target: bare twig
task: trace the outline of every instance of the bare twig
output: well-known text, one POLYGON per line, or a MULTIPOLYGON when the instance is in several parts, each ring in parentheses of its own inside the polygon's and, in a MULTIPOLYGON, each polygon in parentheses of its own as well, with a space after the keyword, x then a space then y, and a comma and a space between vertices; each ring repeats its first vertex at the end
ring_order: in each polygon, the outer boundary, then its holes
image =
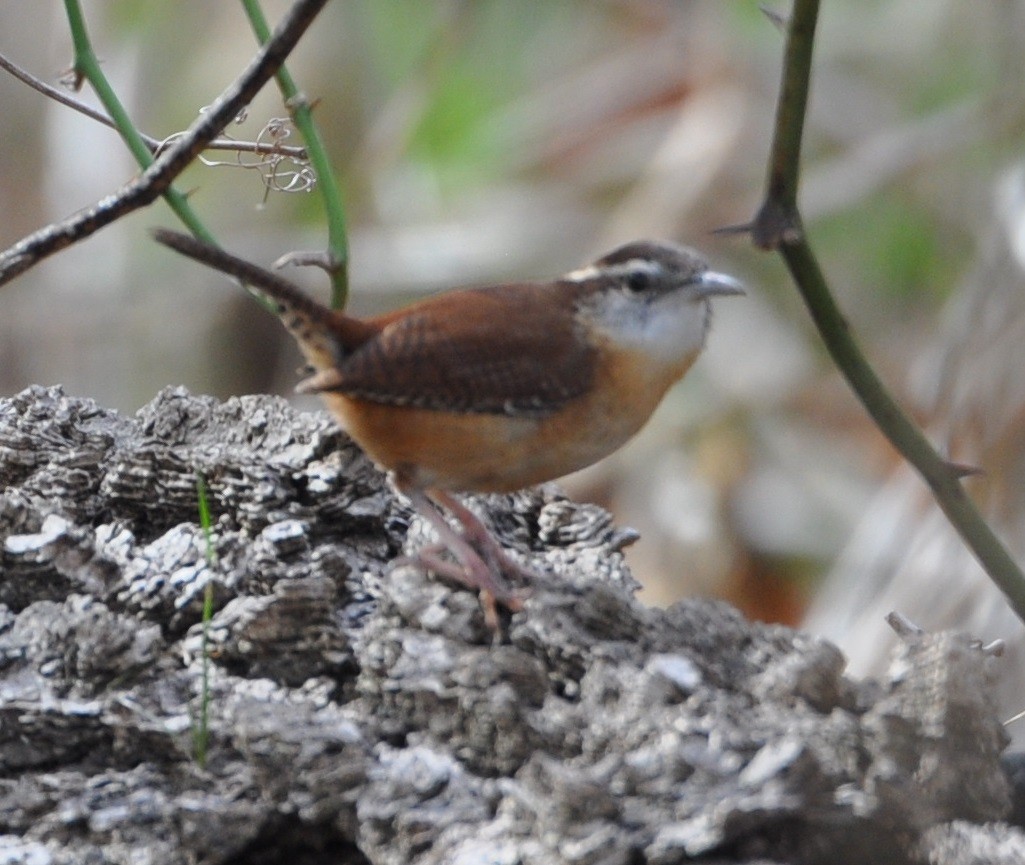
MULTIPOLYGON (((0 68, 43 95, 110 128, 115 128, 113 121, 104 113, 79 100, 57 87, 51 85, 40 79, 0 53, 0 68)), ((229 138, 220 138, 210 142, 206 149, 262 154, 278 154, 301 160, 307 159, 306 149, 301 146, 284 145, 276 142, 254 141, 242 141, 229 138)), ((164 147, 167 139, 161 140, 140 132, 141 137, 151 152, 155 154, 164 147)))
POLYGON ((887 391, 861 351, 835 301, 803 229, 797 202, 800 153, 810 77, 811 62, 819 0, 795 0, 790 20, 765 200, 750 227, 754 243, 762 248, 780 251, 832 358, 881 431, 922 476, 954 528, 1007 598, 1017 615, 1025 621, 1025 575, 980 514, 961 484, 965 468, 942 458, 887 391))
POLYGON ((123 216, 150 203, 166 191, 172 182, 207 146, 255 95, 279 67, 328 0, 296 0, 271 37, 236 81, 223 92, 205 113, 201 114, 182 137, 158 156, 148 168, 118 191, 59 223, 52 224, 26 237, 0 254, 0 286, 7 283, 45 258, 88 236, 123 216))

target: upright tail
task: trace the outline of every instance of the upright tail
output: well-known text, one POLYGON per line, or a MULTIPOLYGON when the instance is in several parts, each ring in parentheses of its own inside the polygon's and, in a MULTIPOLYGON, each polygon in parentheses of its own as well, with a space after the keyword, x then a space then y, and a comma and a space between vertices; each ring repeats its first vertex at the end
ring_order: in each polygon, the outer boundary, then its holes
POLYGON ((298 286, 275 273, 231 254, 217 247, 186 234, 157 227, 152 233, 155 240, 186 256, 233 277, 257 293, 270 299, 283 323, 296 340, 305 357, 319 374, 304 383, 306 390, 319 390, 326 384, 342 358, 376 333, 376 329, 368 324, 326 307, 304 293, 298 286))
POLYGON ((186 256, 235 278, 247 286, 281 306, 290 308, 314 320, 325 324, 336 315, 332 311, 307 295, 295 284, 275 273, 229 253, 213 245, 187 234, 157 227, 151 233, 156 241, 186 256))

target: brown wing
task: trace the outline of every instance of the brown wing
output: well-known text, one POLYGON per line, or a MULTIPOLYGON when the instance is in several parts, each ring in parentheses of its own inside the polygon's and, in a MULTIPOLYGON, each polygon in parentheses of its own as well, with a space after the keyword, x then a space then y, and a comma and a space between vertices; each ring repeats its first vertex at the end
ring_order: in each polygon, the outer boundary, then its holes
POLYGON ((562 304, 553 308, 552 287, 532 284, 519 284, 450 292, 372 321, 382 330, 342 361, 333 391, 374 402, 456 412, 473 412, 544 416, 588 389, 593 373, 593 348, 578 336, 573 313, 562 304))

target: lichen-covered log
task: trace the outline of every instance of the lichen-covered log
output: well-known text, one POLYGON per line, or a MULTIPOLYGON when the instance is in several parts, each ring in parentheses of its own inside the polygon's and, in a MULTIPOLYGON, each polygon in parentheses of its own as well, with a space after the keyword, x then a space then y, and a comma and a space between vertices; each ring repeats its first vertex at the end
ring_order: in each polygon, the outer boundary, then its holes
POLYGON ((131 419, 52 389, 33 388, 0 403, 0 859, 27 863, 525 863, 826 862, 1025 862, 1025 837, 1005 826, 982 826, 1007 814, 1010 790, 998 762, 1005 738, 989 702, 988 670, 1000 660, 959 634, 909 636, 881 681, 851 681, 838 650, 805 634, 747 622, 725 605, 694 600, 661 611, 640 606, 619 550, 634 537, 597 508, 569 503, 553 488, 472 501, 508 547, 541 574, 522 612, 505 618, 500 642, 486 629, 476 597, 395 561, 430 538, 377 473, 325 416, 297 412, 270 396, 218 401, 168 389, 131 419), (208 582, 216 599, 206 647, 210 663, 210 740, 205 767, 196 762, 193 741, 202 683, 202 598, 208 582), (211 551, 198 521, 196 473, 204 475, 214 522, 211 551))

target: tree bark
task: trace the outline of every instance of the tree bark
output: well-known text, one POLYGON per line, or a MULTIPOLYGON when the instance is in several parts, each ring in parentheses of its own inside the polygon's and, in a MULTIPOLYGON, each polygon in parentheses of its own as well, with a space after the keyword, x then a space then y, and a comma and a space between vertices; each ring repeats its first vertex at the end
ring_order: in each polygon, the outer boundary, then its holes
POLYGON ((999 821, 1009 812, 1011 788, 999 762, 1006 739, 990 700, 990 669, 1000 659, 962 634, 907 636, 883 680, 856 681, 844 675, 844 658, 832 644, 786 628, 748 622, 725 604, 694 599, 661 611, 640 605, 620 550, 634 537, 594 506, 573 504, 553 487, 471 500, 512 552, 541 574, 522 612, 505 619, 500 641, 487 631, 476 596, 394 560, 431 540, 428 531, 389 490, 383 477, 324 415, 297 413, 279 398, 247 397, 220 402, 169 388, 132 418, 50 388, 32 387, 0 406, 0 860, 30 863, 603 863, 675 863, 695 858, 718 863, 1025 862, 1025 835, 999 821), (203 768, 192 753, 203 667, 201 609, 208 581, 216 599, 207 642, 210 676, 208 760, 203 768), (198 515, 196 473, 203 472, 213 517, 213 566, 198 515))

